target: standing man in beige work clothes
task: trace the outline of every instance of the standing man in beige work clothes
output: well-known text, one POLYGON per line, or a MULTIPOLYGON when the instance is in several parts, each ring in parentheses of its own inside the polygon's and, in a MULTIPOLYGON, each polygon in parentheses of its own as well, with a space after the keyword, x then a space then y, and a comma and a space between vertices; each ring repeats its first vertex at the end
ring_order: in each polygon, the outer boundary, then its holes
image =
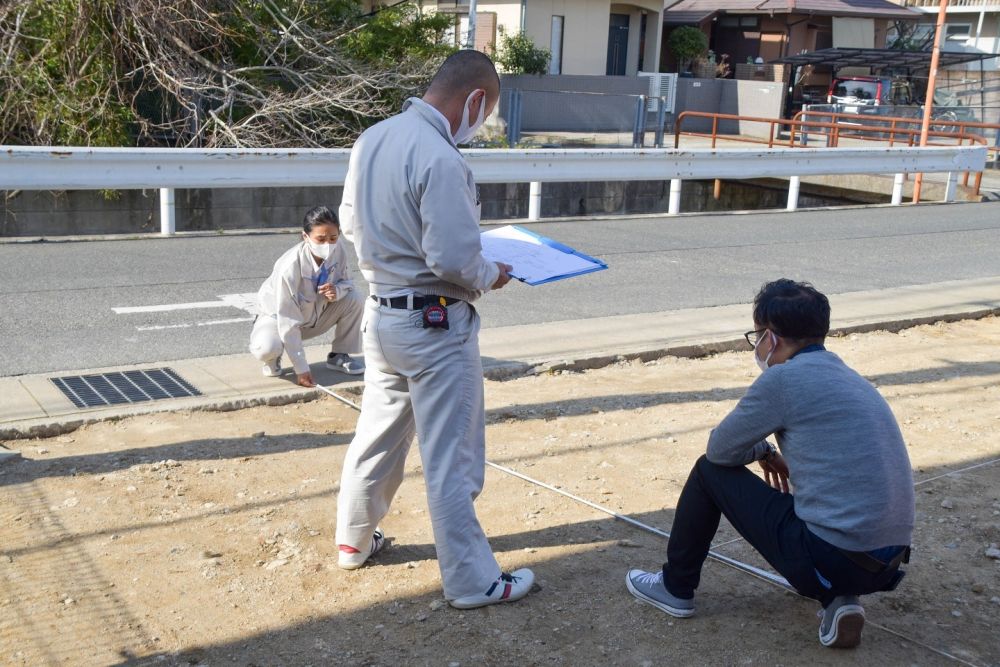
POLYGON ((493 63, 483 53, 467 50, 455 53, 442 64, 422 99, 409 98, 400 114, 366 130, 353 147, 340 213, 344 234, 354 243, 361 272, 370 285, 362 329, 367 368, 361 415, 343 466, 336 529, 340 567, 359 568, 385 543, 377 524, 384 517, 403 477, 405 457, 416 432, 419 444, 431 520, 445 596, 453 607, 470 608, 520 599, 529 592, 535 577, 529 569, 502 573, 475 514, 474 501, 482 489, 485 469, 485 422, 482 366, 478 343, 479 317, 471 303, 489 289, 499 289, 509 281, 511 267, 484 259, 479 234, 479 202, 473 176, 456 145, 468 142, 499 100, 499 80, 493 63))

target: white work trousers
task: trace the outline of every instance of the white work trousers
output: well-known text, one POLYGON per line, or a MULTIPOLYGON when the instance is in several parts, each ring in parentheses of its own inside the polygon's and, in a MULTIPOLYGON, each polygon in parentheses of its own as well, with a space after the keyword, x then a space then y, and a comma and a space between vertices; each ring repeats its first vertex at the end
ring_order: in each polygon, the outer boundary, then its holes
POLYGON ((449 330, 421 328, 421 312, 380 306, 368 298, 362 327, 366 367, 362 409, 354 438, 346 453, 338 501, 336 543, 366 549, 374 529, 386 514, 404 475, 404 461, 416 431, 444 596, 449 599, 485 592, 501 571, 475 513, 474 501, 482 489, 485 471, 485 424, 482 365, 478 343, 479 317, 472 305, 460 301, 448 307, 449 330))
MULTIPOLYGON (((303 340, 317 337, 336 327, 335 333, 330 350, 335 353, 355 354, 361 350, 361 338, 360 327, 364 311, 363 298, 352 290, 342 298, 326 304, 313 326, 301 326, 300 331, 303 340)), ((254 323, 249 348, 253 356, 259 360, 266 363, 280 356, 285 348, 279 336, 276 317, 259 316, 254 323)))

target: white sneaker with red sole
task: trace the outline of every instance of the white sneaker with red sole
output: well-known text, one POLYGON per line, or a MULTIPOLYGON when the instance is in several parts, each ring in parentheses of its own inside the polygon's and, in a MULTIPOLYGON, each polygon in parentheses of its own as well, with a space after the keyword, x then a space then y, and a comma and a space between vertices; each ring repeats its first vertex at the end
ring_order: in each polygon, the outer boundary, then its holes
POLYGON ((502 573, 484 593, 465 596, 449 601, 450 606, 461 609, 470 609, 495 604, 516 601, 526 596, 534 584, 534 574, 530 569, 524 568, 508 573, 502 573))
POLYGON ((364 565, 370 557, 381 551, 385 544, 385 540, 383 532, 377 527, 372 536, 370 546, 368 551, 361 551, 345 545, 340 545, 339 549, 338 564, 339 568, 350 570, 357 569, 364 565))

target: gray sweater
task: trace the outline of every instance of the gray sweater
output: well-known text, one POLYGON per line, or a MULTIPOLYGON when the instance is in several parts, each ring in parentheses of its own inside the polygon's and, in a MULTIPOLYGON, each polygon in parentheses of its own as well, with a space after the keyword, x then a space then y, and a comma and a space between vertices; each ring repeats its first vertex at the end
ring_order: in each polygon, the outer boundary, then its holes
POLYGON ((409 98, 402 113, 368 128, 353 145, 339 214, 345 236, 354 244, 363 277, 369 282, 372 295, 386 296, 402 290, 451 297, 471 302, 490 289, 500 275, 496 264, 483 258, 479 226, 480 207, 472 172, 454 143, 446 118, 421 99, 409 98))
POLYGON ((789 468, 796 513, 814 534, 837 547, 854 551, 867 551, 887 546, 910 544, 914 520, 914 493, 911 466, 901 432, 888 404, 870 383, 850 368, 834 353, 821 349, 799 353, 787 362, 768 368, 751 386, 732 412, 710 434, 706 457, 715 464, 730 466, 744 465, 762 457, 766 448, 763 439, 773 433, 789 468))

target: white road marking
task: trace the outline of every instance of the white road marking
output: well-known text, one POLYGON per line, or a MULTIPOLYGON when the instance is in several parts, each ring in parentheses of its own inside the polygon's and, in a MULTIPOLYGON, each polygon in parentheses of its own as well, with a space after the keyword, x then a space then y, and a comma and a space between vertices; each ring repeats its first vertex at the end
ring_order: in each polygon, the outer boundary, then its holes
POLYGON ((210 301, 144 306, 120 307, 111 308, 117 314, 127 314, 163 312, 192 309, 200 309, 233 307, 253 315, 258 315, 256 303, 257 293, 220 294, 217 301, 210 301))
POLYGON ((232 294, 220 295, 219 298, 231 306, 247 312, 253 315, 259 315, 257 304, 257 293, 244 293, 242 294, 232 294))
POLYGON ((237 318, 206 321, 202 322, 167 325, 137 326, 136 329, 139 331, 149 331, 169 329, 189 328, 194 327, 222 325, 227 324, 249 322, 253 321, 253 317, 237 318))
POLYGON ((128 314, 139 313, 160 312, 191 309, 230 307, 230 304, 220 301, 207 301, 205 302, 200 302, 131 307, 116 307, 111 309, 117 314, 128 314))

